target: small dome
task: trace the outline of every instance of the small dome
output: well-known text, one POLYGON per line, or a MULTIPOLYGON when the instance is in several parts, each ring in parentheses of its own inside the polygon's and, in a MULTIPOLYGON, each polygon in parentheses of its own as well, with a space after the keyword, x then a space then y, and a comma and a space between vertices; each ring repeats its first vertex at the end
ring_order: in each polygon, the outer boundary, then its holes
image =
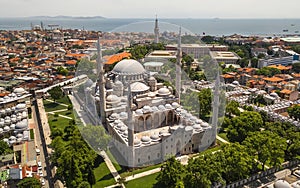
POLYGON ((25 103, 21 103, 21 104, 16 105, 16 109, 19 110, 25 109, 26 108, 26 104, 25 103))
POLYGON ((23 136, 23 134, 17 134, 16 138, 17 137, 18 138, 22 138, 23 136))
POLYGON ((170 95, 171 94, 170 90, 164 87, 162 89, 161 87, 158 91, 158 93, 161 97, 162 96, 170 95))
POLYGON ((158 134, 153 134, 153 136, 152 134, 150 138, 153 140, 159 140, 160 138, 158 134))
POLYGON ((128 117, 126 116, 128 116, 126 112, 121 112, 119 115, 120 118, 123 119, 128 117))
POLYGON ((161 105, 159 105, 158 108, 159 110, 164 111, 165 110, 165 106, 161 105))
POLYGON ((134 112, 138 115, 142 115, 143 114, 143 110, 142 109, 138 109, 134 112))
POLYGON ((233 81, 232 84, 237 85, 237 86, 240 85, 238 81, 233 81))
POLYGON ((165 105, 166 109, 172 109, 172 108, 171 104, 167 104, 165 105))
POLYGON ((0 134, 3 133, 3 128, 0 128, 0 134))
POLYGON ((5 125, 4 130, 6 132, 10 130, 10 127, 6 126, 5 125))
POLYGON ((135 139, 134 142, 134 146, 139 146, 141 143, 141 141, 137 139, 135 139))
POLYGON ((180 106, 177 102, 173 102, 172 105, 173 108, 178 108, 180 106))
POLYGON ((150 137, 148 136, 143 136, 141 139, 142 142, 146 143, 151 141, 150 137))
POLYGON ((4 142, 8 142, 10 140, 8 138, 4 138, 3 140, 4 142))
POLYGON ((197 129, 201 129, 201 125, 200 124, 196 124, 192 126, 194 127, 192 128, 197 129))
POLYGON ((139 82, 134 82, 136 83, 132 83, 131 86, 131 92, 144 92, 149 90, 149 87, 143 83, 139 82))
POLYGON ((191 126, 186 126, 185 129, 185 131, 192 131, 193 129, 193 127, 191 126))
POLYGON ((203 122, 202 125, 204 127, 209 127, 209 124, 207 122, 203 122))
POLYGON ((143 107, 143 112, 146 113, 152 112, 152 111, 151 107, 146 105, 146 106, 143 107))
POLYGON ((120 102, 120 98, 118 96, 114 95, 109 95, 106 99, 108 103, 119 103, 120 102))
POLYGON ((25 90, 22 88, 16 88, 13 92, 17 94, 21 94, 25 93, 25 90))
POLYGON ((13 130, 14 130, 16 125, 15 124, 11 124, 13 125, 10 125, 10 129, 13 130))
POLYGON ((283 180, 279 180, 274 183, 274 188, 291 188, 291 186, 287 181, 283 180))
POLYGON ((99 102, 100 101, 100 97, 95 97, 95 101, 99 102))
POLYGON ((109 119, 114 120, 118 119, 119 117, 120 116, 116 113, 114 113, 110 115, 109 119))
POLYGON ((156 107, 158 106, 153 106, 152 109, 152 111, 156 112, 160 110, 156 107))
POLYGON ((16 124, 15 129, 18 130, 23 130, 28 128, 28 123, 26 119, 25 119, 21 121, 16 124))

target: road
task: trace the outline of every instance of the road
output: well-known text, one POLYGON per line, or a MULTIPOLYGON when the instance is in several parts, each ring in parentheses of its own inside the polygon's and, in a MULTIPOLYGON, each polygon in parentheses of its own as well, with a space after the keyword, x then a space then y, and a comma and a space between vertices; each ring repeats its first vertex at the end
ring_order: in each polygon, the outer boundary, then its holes
POLYGON ((42 145, 42 141, 40 132, 36 115, 36 112, 34 107, 32 107, 32 111, 33 117, 35 124, 34 135, 36 136, 34 137, 35 141, 36 149, 40 149, 40 155, 37 155, 37 161, 41 161, 43 169, 42 170, 45 177, 45 188, 49 188, 49 183, 46 170, 45 169, 46 165, 45 160, 46 160, 43 148, 41 147, 42 145))

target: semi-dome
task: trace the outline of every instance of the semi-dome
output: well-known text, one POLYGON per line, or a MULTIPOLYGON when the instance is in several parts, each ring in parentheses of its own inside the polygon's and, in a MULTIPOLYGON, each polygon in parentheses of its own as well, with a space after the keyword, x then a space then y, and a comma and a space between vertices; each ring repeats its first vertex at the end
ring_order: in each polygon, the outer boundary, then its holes
POLYGON ((116 64, 117 65, 113 68, 112 73, 123 75, 137 75, 142 74, 146 72, 144 68, 138 61, 131 59, 125 59, 123 60, 116 64))
POLYGON ((164 87, 162 89, 161 87, 158 91, 158 94, 161 96, 170 95, 171 91, 170 93, 170 90, 164 87))
POLYGON ((26 119, 25 119, 21 121, 16 124, 15 129, 18 130, 23 130, 28 128, 28 123, 26 119))
POLYGON ((25 109, 26 108, 26 104, 25 103, 21 103, 17 105, 16 106, 17 111, 18 110, 25 109))
POLYGON ((291 186, 287 181, 283 180, 279 180, 274 183, 274 188, 291 188, 291 186))
POLYGON ((118 96, 114 95, 109 95, 106 99, 108 104, 115 103, 119 103, 120 102, 120 98, 118 96))
POLYGON ((153 136, 152 134, 150 138, 155 141, 160 139, 159 135, 157 134, 153 134, 153 136))
POLYGON ((17 94, 22 94, 26 91, 22 88, 16 88, 13 92, 17 94))
POLYGON ((131 92, 144 92, 149 90, 149 87, 143 83, 139 82, 135 82, 131 84, 131 92))

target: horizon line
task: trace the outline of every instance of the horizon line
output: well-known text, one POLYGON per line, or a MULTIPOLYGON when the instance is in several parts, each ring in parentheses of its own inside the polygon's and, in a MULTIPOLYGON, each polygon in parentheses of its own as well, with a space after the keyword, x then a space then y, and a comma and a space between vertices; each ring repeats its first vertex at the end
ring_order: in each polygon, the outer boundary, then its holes
MULTIPOLYGON (((10 18, 21 18, 46 17, 52 18, 61 17, 67 17, 74 18, 79 17, 86 18, 101 17, 104 19, 155 19, 155 15, 154 17, 108 17, 96 15, 94 16, 77 16, 59 15, 54 16, 40 15, 36 16, 32 15, 34 16, 2 16, 1 19, 10 18)), ((263 18, 265 17, 159 17, 158 15, 158 19, 300 19, 300 17, 272 17, 274 18, 267 17, 263 18)))

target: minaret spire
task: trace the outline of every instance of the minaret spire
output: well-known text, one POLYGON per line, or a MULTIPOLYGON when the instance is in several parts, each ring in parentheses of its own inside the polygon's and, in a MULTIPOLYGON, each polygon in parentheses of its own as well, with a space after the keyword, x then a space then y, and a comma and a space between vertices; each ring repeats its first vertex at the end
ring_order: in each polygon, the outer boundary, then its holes
POLYGON ((105 114, 106 104, 105 89, 105 85, 104 72, 103 65, 102 54, 100 40, 100 35, 97 42, 97 66, 98 84, 99 89, 100 107, 100 117, 102 125, 105 125, 105 114))
POLYGON ((213 101, 213 112, 212 121, 213 137, 214 141, 213 143, 215 146, 216 142, 217 130, 218 125, 219 107, 220 103, 219 99, 220 91, 220 78, 219 71, 217 71, 216 79, 214 88, 213 101))
POLYGON ((159 43, 159 30, 158 23, 157 14, 156 16, 155 22, 154 35, 155 33, 155 38, 154 43, 159 43))
POLYGON ((179 103, 180 101, 181 84, 181 61, 182 57, 181 40, 181 28, 180 26, 179 30, 178 45, 177 50, 177 54, 176 71, 176 95, 178 98, 179 103))

